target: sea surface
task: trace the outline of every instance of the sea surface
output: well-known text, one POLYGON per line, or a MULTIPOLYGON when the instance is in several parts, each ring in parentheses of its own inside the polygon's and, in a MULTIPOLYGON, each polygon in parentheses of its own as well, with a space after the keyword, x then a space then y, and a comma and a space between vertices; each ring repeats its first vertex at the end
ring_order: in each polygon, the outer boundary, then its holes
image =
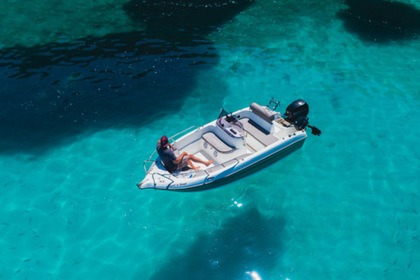
POLYGON ((381 0, 222 0, 173 1, 165 0, 102 0, 98 1, 2 0, 0 7, 0 279, 140 279, 145 280, 188 279, 244 280, 249 279, 420 279, 420 0, 385 1, 381 0), (200 125, 216 118, 221 107, 233 111, 257 102, 265 106, 272 97, 281 100, 282 111, 294 100, 302 98, 310 105, 309 122, 322 130, 322 136, 309 135, 303 148, 261 171, 224 186, 205 191, 185 193, 137 189, 136 184, 144 177, 143 162, 154 150, 156 141, 163 133, 169 136, 193 125, 200 125))

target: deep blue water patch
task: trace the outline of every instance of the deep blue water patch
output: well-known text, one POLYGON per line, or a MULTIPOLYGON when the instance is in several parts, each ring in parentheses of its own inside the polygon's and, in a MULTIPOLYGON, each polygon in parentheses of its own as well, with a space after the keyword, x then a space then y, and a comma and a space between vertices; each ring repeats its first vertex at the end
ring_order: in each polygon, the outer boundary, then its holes
POLYGON ((211 279, 215 280, 234 279, 244 279, 247 271, 257 271, 262 277, 271 271, 278 264, 282 254, 282 237, 285 220, 281 217, 265 217, 256 207, 243 212, 237 216, 226 220, 219 229, 212 233, 204 233, 198 236, 194 243, 180 255, 175 255, 164 264, 160 270, 155 273, 151 279, 158 280, 179 278, 186 279, 211 279), (258 267, 254 267, 257 262, 258 267))
POLYGON ((390 41, 409 40, 419 38, 420 32, 420 11, 415 6, 394 1, 374 0, 344 0, 348 7, 348 9, 343 10, 338 13, 338 17, 344 21, 345 28, 350 32, 358 35, 361 40, 379 43, 386 43, 390 41))
POLYGON ((176 113, 194 86, 196 74, 201 70, 217 63, 218 57, 212 44, 204 37, 212 30, 230 19, 249 5, 249 0, 235 2, 231 1, 206 3, 190 3, 182 2, 182 8, 172 2, 158 1, 131 1, 124 7, 134 21, 145 21, 148 26, 147 31, 112 34, 101 37, 87 37, 71 42, 53 43, 32 47, 14 47, 0 50, 0 82, 3 86, 0 90, 0 132, 3 136, 0 140, 0 153, 29 152, 42 151, 82 133, 88 133, 111 127, 138 127, 146 125, 155 119, 165 117, 172 113, 176 113), (172 15, 166 18, 166 12, 172 15), (158 16, 165 10, 165 15, 158 16), (199 15, 193 14, 201 10, 199 15))
POLYGON ((209 42, 199 39, 181 43, 168 41, 158 38, 151 38, 142 33, 115 34, 99 38, 87 38, 75 42, 62 44, 56 43, 28 48, 13 48, 5 49, 0 52, 0 82, 3 86, 0 90, 1 100, 0 131, 2 135, 0 142, 0 153, 9 153, 20 151, 35 151, 63 141, 81 133, 112 127, 142 126, 155 118, 164 116, 177 111, 194 84, 195 75, 198 70, 216 63, 219 58, 209 42))

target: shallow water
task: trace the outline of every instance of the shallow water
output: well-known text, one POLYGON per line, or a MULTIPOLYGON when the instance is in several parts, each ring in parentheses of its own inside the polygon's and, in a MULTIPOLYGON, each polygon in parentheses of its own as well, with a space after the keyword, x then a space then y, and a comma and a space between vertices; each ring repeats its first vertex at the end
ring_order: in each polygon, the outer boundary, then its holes
MULTIPOLYGON (((250 279, 252 271, 264 279, 417 279, 420 275, 419 206, 420 149, 417 144, 420 134, 417 123, 420 99, 420 29, 414 19, 412 26, 388 18, 392 27, 360 20, 360 1, 253 1, 225 2, 198 1, 193 7, 175 7, 164 1, 99 1, 77 4, 78 10, 50 0, 28 4, 21 1, 6 1, 1 9, 5 28, 0 31, 1 134, 0 145, 1 226, 0 279, 128 279, 250 279), (231 184, 203 192, 181 193, 137 189, 135 185, 144 175, 142 162, 153 151, 156 140, 163 134, 171 135, 192 125, 205 123, 215 118, 221 106, 233 111, 255 101, 264 104, 272 97, 280 98, 282 111, 295 99, 304 98, 310 106, 310 122, 322 130, 322 137, 310 135, 301 149, 269 167, 231 184), (155 20, 164 10, 173 15, 155 20), (180 21, 188 12, 197 16, 180 21), (33 22, 36 15, 45 23, 33 22)), ((405 1, 412 6, 391 6, 409 17, 419 13, 420 3, 405 1)), ((384 11, 379 18, 389 16, 387 3, 368 1, 367 5, 381 5, 384 11)), ((369 20, 373 15, 362 15, 369 20)))

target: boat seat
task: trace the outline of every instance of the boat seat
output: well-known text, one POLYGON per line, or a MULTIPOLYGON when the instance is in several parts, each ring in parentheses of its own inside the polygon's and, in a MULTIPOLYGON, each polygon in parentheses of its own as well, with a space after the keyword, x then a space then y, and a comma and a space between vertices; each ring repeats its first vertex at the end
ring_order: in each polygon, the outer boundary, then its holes
POLYGON ((251 111, 264 120, 270 123, 276 118, 274 117, 278 114, 274 111, 273 111, 266 107, 264 107, 254 102, 250 106, 251 111))
POLYGON ((268 146, 274 143, 279 140, 279 139, 265 130, 263 128, 253 121, 247 118, 245 118, 238 120, 242 123, 244 130, 250 134, 261 143, 265 146, 268 146))
POLYGON ((202 135, 202 138, 209 144, 218 151, 222 153, 227 153, 233 151, 233 149, 232 147, 228 145, 215 134, 212 132, 207 132, 202 135))

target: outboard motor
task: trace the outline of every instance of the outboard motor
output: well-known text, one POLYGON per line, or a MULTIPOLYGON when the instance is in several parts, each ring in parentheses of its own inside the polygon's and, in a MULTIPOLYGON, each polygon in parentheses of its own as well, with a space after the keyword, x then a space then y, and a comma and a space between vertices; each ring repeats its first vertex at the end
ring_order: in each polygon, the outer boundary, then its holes
POLYGON ((301 117, 306 118, 309 112, 309 107, 307 103, 303 100, 302 99, 298 99, 290 104, 286 109, 285 115, 288 120, 293 123, 301 117))
POLYGON ((308 120, 307 116, 309 112, 309 107, 307 103, 303 100, 302 99, 298 99, 290 104, 286 109, 285 115, 288 121, 289 121, 294 124, 297 130, 301 130, 305 128, 308 124, 308 120))
POLYGON ((294 121, 294 125, 297 130, 301 130, 305 129, 305 127, 309 124, 308 119, 309 118, 305 117, 301 116, 302 117, 298 117, 296 121, 294 121))
POLYGON ((303 100, 302 99, 298 99, 290 104, 286 109, 285 116, 287 121, 291 122, 297 130, 302 130, 306 128, 307 125, 312 130, 312 134, 319 136, 321 135, 321 130, 314 126, 310 125, 309 124, 308 118, 307 116, 309 112, 309 107, 307 103, 303 100))

